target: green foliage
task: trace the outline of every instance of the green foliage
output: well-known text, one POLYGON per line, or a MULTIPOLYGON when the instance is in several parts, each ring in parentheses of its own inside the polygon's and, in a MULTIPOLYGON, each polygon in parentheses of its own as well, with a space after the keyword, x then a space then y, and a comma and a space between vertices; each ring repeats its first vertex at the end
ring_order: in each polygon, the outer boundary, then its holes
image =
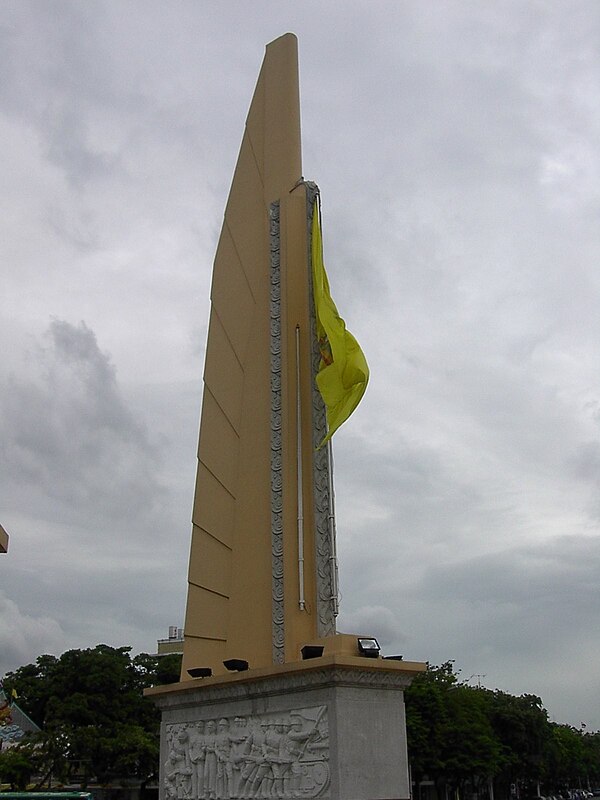
POLYGON ((453 670, 453 662, 449 661, 439 667, 433 666, 417 677, 405 692, 406 710, 406 722, 409 754, 414 776, 420 779, 424 774, 435 775, 443 772, 443 736, 448 724, 447 692, 456 686, 457 678, 453 670))
POLYGON ((28 755, 16 748, 12 748, 4 751, 0 751, 0 783, 6 783, 10 784, 11 789, 16 791, 25 790, 28 783, 34 767, 28 755))
POLYGON ((429 668, 426 672, 418 676, 405 693, 407 713, 407 729, 409 756, 415 780, 420 780, 424 777, 458 787, 478 776, 489 777, 498 773, 506 761, 505 752, 493 729, 488 713, 485 692, 460 683, 451 661, 429 668))
POLYGON ((552 781, 558 785, 568 785, 593 769, 594 765, 590 763, 586 738, 577 730, 567 725, 551 724, 551 735, 547 766, 548 773, 552 781))
POLYGON ((503 747, 506 755, 504 771, 507 782, 512 783, 518 778, 530 781, 539 781, 543 776, 544 756, 550 737, 550 729, 546 710, 543 708, 541 698, 527 694, 516 697, 500 691, 491 692, 486 690, 489 717, 496 735, 503 747))
POLYGON ((446 722, 441 732, 443 744, 442 752, 444 768, 450 783, 461 787, 466 780, 479 776, 488 777, 498 774, 506 759, 503 748, 496 735, 488 715, 485 692, 460 683, 448 693, 446 700, 448 714, 446 722))
POLYGON ((559 789, 600 782, 600 733, 584 734, 571 727, 551 723, 539 697, 527 694, 518 697, 461 683, 451 661, 434 667, 417 676, 405 693, 408 747, 413 779, 418 783, 425 778, 460 789, 468 781, 474 789, 493 782, 497 796, 508 796, 510 785, 518 782, 522 787, 532 786, 534 794, 539 781, 556 793, 559 789))
MULTIPOLYGON (((4 677, 5 692, 17 691, 19 705, 43 730, 17 746, 0 753, 0 782, 8 783, 15 789, 24 788, 34 774, 39 789, 48 784, 52 780, 65 783, 78 779, 83 789, 91 779, 104 784, 135 778, 143 782, 158 772, 159 712, 142 694, 147 686, 178 682, 181 664, 180 655, 154 656, 142 653, 132 658, 128 647, 115 648, 102 645, 86 650, 70 650, 58 658, 48 654, 4 677)), ((493 784, 496 797, 508 797, 510 784, 537 786, 540 781, 549 794, 571 786, 600 784, 600 733, 584 733, 571 727, 550 723, 540 698, 532 695, 515 696, 462 683, 451 660, 418 675, 405 693, 409 758, 415 782, 426 779, 458 789, 461 797, 467 784, 475 791, 493 784)))
POLYGON ((129 647, 113 648, 102 644, 92 649, 68 651, 58 658, 46 655, 6 676, 3 681, 6 692, 17 689, 19 706, 44 730, 20 747, 14 748, 41 777, 40 786, 52 775, 58 780, 67 781, 77 776, 84 787, 92 777, 102 783, 134 778, 145 780, 157 772, 158 766, 158 737, 160 716, 154 705, 143 697, 143 690, 149 686, 178 681, 181 657, 175 654, 159 657, 143 654, 131 658, 129 647))

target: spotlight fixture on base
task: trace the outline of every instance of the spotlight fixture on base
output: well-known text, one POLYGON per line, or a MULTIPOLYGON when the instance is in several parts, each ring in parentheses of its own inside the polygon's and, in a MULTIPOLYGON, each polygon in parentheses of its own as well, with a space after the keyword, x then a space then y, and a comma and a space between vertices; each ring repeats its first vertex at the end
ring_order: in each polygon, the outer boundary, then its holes
POLYGON ((306 660, 323 656, 324 646, 318 645, 309 645, 302 646, 301 651, 302 659, 306 660))
POLYGON ((187 670, 188 674, 193 678, 201 678, 208 677, 212 676, 212 669, 209 667, 200 667, 196 668, 191 668, 187 670))
POLYGON ((233 658, 232 659, 224 660, 223 664, 228 671, 235 671, 240 672, 248 670, 249 665, 247 660, 233 658))
POLYGON ((357 640, 359 652, 363 656, 371 658, 379 658, 380 647, 376 638, 365 638, 359 637, 357 640))

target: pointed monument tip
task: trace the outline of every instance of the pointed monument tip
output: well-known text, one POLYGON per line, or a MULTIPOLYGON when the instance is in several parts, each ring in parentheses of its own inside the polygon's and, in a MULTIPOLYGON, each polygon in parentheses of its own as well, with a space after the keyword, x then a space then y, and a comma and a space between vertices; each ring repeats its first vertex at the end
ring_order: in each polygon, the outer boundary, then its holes
POLYGON ((266 47, 269 48, 280 43, 283 44, 285 40, 288 40, 289 44, 297 46, 298 39, 295 34, 291 32, 287 32, 268 43, 266 47))
POLYGON ((0 524, 0 553, 6 553, 8 550, 9 537, 7 533, 0 524))

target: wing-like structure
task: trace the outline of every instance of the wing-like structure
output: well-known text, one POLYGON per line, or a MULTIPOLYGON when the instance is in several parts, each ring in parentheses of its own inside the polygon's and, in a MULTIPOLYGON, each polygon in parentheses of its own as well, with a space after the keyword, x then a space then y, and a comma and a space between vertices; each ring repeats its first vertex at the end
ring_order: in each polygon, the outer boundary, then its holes
POLYGON ((314 450, 324 433, 324 410, 314 387, 314 324, 311 311, 309 228, 315 187, 302 181, 297 46, 296 36, 288 33, 268 45, 248 116, 214 263, 195 494, 182 678, 186 680, 188 667, 209 666, 218 673, 225 658, 240 658, 257 667, 298 659, 301 643, 335 633, 335 581, 331 534, 328 527, 329 477, 325 451, 314 450))

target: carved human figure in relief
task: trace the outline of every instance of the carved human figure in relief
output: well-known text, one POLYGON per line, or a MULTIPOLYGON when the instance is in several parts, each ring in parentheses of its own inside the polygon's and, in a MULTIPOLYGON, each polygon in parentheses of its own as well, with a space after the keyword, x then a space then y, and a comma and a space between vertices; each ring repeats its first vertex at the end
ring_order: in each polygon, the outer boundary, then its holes
POLYGON ((266 771, 268 771, 268 765, 265 766, 265 761, 263 752, 264 738, 264 733, 259 723, 255 721, 247 738, 244 749, 244 756, 245 764, 242 770, 240 786, 240 797, 257 797, 259 790, 266 771))
POLYGON ((320 715, 316 722, 312 735, 307 743, 307 751, 317 758, 322 758, 328 753, 329 747, 329 738, 328 723, 327 719, 324 715, 320 715))
POLYGON ((280 749, 283 735, 280 729, 281 722, 278 720, 273 719, 265 723, 265 736, 263 750, 266 763, 268 766, 264 779, 264 789, 267 796, 283 797, 283 773, 280 749))
POLYGON ((172 750, 164 766, 164 781, 165 793, 167 800, 175 800, 177 797, 177 781, 179 773, 177 756, 172 750))
POLYGON ((284 719, 277 720, 277 731, 279 735, 279 748, 278 759, 279 775, 275 782, 275 789, 278 797, 289 797, 291 784, 290 780, 291 774, 291 768, 295 759, 288 734, 291 727, 291 723, 284 719))
POLYGON ((225 717, 219 720, 217 733, 215 739, 215 752, 217 759, 217 771, 216 775, 217 797, 230 799, 233 786, 233 771, 230 759, 231 743, 229 728, 229 722, 225 717))
POLYGON ((204 780, 204 797, 207 800, 215 800, 216 796, 217 759, 216 750, 216 723, 212 720, 208 720, 205 725, 205 735, 204 739, 205 749, 204 780))
POLYGON ((232 769, 232 776, 231 799, 241 798, 240 789, 242 771, 245 763, 244 756, 245 745, 248 735, 247 718, 239 716, 235 718, 229 734, 231 744, 230 755, 230 761, 232 769))
POLYGON ((167 763, 171 764, 172 781, 175 788, 175 795, 178 800, 186 800, 190 797, 192 769, 189 754, 189 737, 186 728, 181 728, 172 743, 169 759, 167 763))
POLYGON ((204 783, 204 770, 206 753, 205 748, 204 721, 197 721, 195 730, 190 739, 189 755, 190 759, 192 772, 191 779, 191 793, 194 800, 202 800, 205 798, 204 783))
POLYGON ((300 797, 304 773, 300 760, 304 754, 308 743, 314 733, 315 727, 314 723, 304 718, 299 711, 290 711, 290 727, 286 734, 284 746, 288 751, 291 762, 291 767, 285 778, 287 778, 287 789, 286 796, 300 797))

